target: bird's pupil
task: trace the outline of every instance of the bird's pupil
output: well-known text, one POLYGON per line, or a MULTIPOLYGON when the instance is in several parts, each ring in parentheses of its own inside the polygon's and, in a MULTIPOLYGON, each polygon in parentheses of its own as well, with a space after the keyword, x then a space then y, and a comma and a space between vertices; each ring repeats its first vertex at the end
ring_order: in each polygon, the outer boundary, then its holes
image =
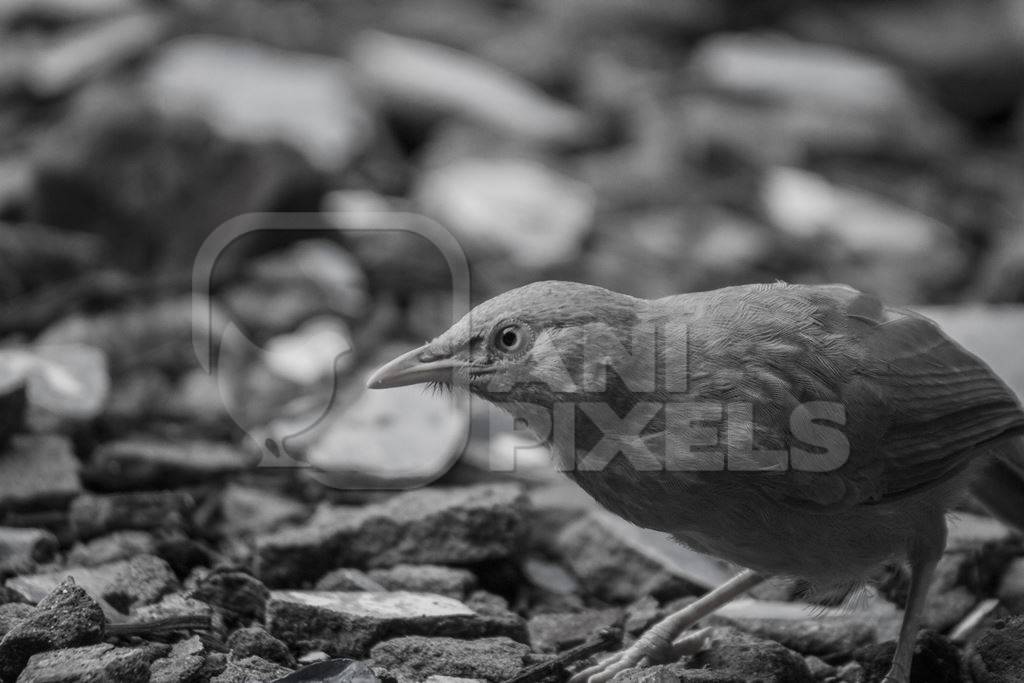
POLYGON ((507 347, 512 347, 516 345, 517 339, 517 335, 515 331, 511 330, 507 330, 502 333, 501 340, 503 345, 507 347))

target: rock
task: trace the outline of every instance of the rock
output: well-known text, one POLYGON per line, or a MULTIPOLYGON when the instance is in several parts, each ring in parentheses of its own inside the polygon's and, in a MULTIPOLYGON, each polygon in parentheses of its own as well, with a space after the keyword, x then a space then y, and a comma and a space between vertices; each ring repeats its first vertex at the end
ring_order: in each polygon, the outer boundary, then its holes
MULTIPOLYGON (((103 244, 96 236, 67 230, 56 230, 45 226, 30 224, 11 224, 0 222, 0 259, 7 269, 0 287, 0 293, 11 298, 62 280, 71 279, 98 265, 102 256, 103 244)), ((5 173, 12 170, 0 161, 0 167, 5 173)))
MULTIPOLYGON (((946 637, 929 630, 923 630, 918 634, 911 668, 913 681, 941 683, 959 683, 962 679, 960 656, 956 648, 946 637)), ((867 681, 881 681, 889 669, 896 646, 895 642, 889 641, 857 650, 852 655, 864 668, 865 676, 867 681)))
POLYGON ((193 598, 187 593, 174 593, 164 597, 159 603, 137 607, 126 621, 130 624, 142 624, 167 619, 172 619, 194 623, 212 623, 215 630, 219 630, 223 625, 212 607, 206 603, 193 598))
POLYGON ((82 495, 75 499, 70 508, 70 520, 73 529, 80 539, 92 538, 115 530, 143 530, 150 531, 182 528, 194 502, 188 494, 178 491, 154 491, 154 492, 99 495, 82 495))
POLYGON ((1008 683, 1015 681, 1024 680, 1024 650, 1020 647, 1024 639, 1024 616, 1017 616, 1007 620, 999 620, 974 643, 967 656, 968 665, 974 681, 978 683, 1008 683))
POLYGON ((227 667, 222 673, 214 677, 211 683, 250 683, 254 681, 272 681, 291 673, 293 670, 255 656, 251 656, 240 660, 229 660, 227 667))
POLYGON ((580 592, 581 588, 577 579, 559 564, 534 557, 529 557, 523 563, 521 569, 525 579, 534 587, 552 595, 574 595, 580 592))
POLYGON ((177 579, 166 563, 159 558, 147 555, 139 555, 131 559, 92 567, 74 567, 38 574, 18 576, 7 580, 7 586, 16 590, 32 602, 36 602, 58 587, 66 577, 70 576, 85 590, 102 605, 109 605, 119 611, 126 613, 129 607, 147 604, 154 602, 177 586, 177 579))
POLYGON ((151 668, 149 683, 173 683, 190 682, 200 680, 199 675, 206 661, 205 648, 198 635, 174 644, 170 653, 164 658, 154 661, 151 668))
POLYGON ((581 143, 593 134, 583 114, 569 105, 554 100, 533 87, 468 54, 432 43, 367 30, 359 36, 352 49, 351 60, 364 79, 388 101, 406 111, 431 114, 439 112, 471 120, 513 138, 547 145, 572 145, 581 143))
POLYGON ((307 451, 307 462, 318 471, 313 475, 319 481, 334 487, 400 489, 430 483, 450 468, 464 446, 468 431, 468 412, 464 406, 443 396, 425 396, 421 387, 401 387, 387 393, 366 389, 349 405, 339 405, 327 419, 327 427, 307 451))
POLYGON ((1024 556, 1014 560, 1006 567, 997 591, 997 596, 1000 600, 1009 605, 1018 612, 1024 612, 1024 575, 1024 556))
POLYGON ((413 636, 392 639, 380 643, 372 648, 370 655, 373 665, 385 669, 390 675, 419 680, 432 676, 447 676, 494 681, 503 681, 512 678, 525 667, 530 650, 527 646, 504 637, 469 640, 413 636))
POLYGON ((221 495, 221 521, 222 534, 230 536, 246 536, 254 534, 270 532, 286 524, 299 522, 310 514, 305 505, 298 501, 277 494, 268 490, 231 483, 226 487, 221 495))
POLYGON ((24 683, 76 683, 80 681, 117 681, 121 683, 146 683, 150 681, 150 656, 145 648, 118 647, 103 643, 96 645, 55 650, 34 655, 17 680, 24 683))
POLYGON ((33 607, 27 603, 19 602, 12 602, 0 605, 0 639, 15 626, 26 618, 33 611, 33 607))
POLYGON ((0 642, 0 680, 14 681, 33 655, 43 651, 96 644, 103 638, 106 622, 102 609, 83 589, 68 578, 40 601, 36 608, 6 634, 0 642))
POLYGON ((343 658, 327 659, 327 655, 321 652, 309 653, 318 656, 318 660, 310 658, 312 662, 302 667, 295 673, 285 679, 281 679, 281 683, 300 683, 304 681, 315 681, 319 683, 376 683, 380 680, 371 668, 365 663, 343 658))
POLYGON ((810 683, 813 679, 802 657, 786 647, 772 641, 760 639, 730 628, 723 628, 714 630, 711 648, 695 654, 687 666, 694 669, 705 668, 721 671, 744 680, 756 680, 779 683, 810 683))
POLYGON ((623 610, 615 608, 598 610, 592 609, 571 613, 535 615, 527 623, 531 647, 538 652, 554 653, 582 644, 602 629, 610 627, 621 621, 623 616, 623 610))
MULTIPOLYGON (((274 143, 241 143, 220 135, 206 123, 193 117, 163 115, 141 102, 138 91, 93 89, 38 146, 29 218, 43 224, 80 230, 108 237, 114 262, 129 271, 156 273, 192 268, 202 242, 223 222, 248 212, 272 210, 295 199, 321 183, 312 168, 297 152, 274 143)), ((299 210, 304 205, 297 201, 292 208, 299 210)))
POLYGON ((515 265, 533 272, 570 262, 578 256, 582 243, 592 228, 596 199, 590 188, 538 163, 522 159, 476 159, 468 158, 427 170, 421 177, 416 192, 417 201, 422 210, 449 228, 467 249, 483 258, 510 260, 515 265))
POLYGON ((522 621, 513 625, 506 619, 496 619, 480 614, 459 601, 439 595, 402 592, 377 593, 365 592, 275 591, 271 596, 267 612, 267 625, 269 632, 298 650, 321 649, 333 656, 363 657, 374 644, 390 637, 406 635, 429 635, 478 638, 487 636, 522 635, 522 621))
POLYGON ((231 569, 215 569, 200 580, 191 594, 195 599, 208 603, 222 613, 231 621, 252 622, 263 622, 266 611, 267 603, 270 593, 266 587, 257 579, 245 572, 231 569))
POLYGON ((320 316, 303 322, 296 330, 267 339, 263 353, 263 360, 269 370, 280 379, 303 387, 326 381, 333 381, 336 372, 343 372, 351 367, 353 346, 351 333, 347 325, 340 319, 320 316))
POLYGON ((126 613, 139 606, 155 603, 163 596, 179 588, 177 579, 167 562, 160 558, 150 555, 138 555, 123 563, 123 569, 119 570, 114 578, 103 587, 102 598, 117 610, 126 613))
POLYGON ((121 491, 122 490, 176 487, 213 481, 244 470, 255 464, 252 457, 228 444, 203 441, 166 441, 148 438, 130 438, 101 444, 93 452, 84 476, 92 489, 121 491))
POLYGON ((738 619, 728 618, 720 620, 755 636, 775 641, 788 648, 805 655, 815 655, 824 657, 849 653, 858 648, 875 642, 876 634, 868 616, 860 617, 852 611, 849 617, 819 617, 809 611, 805 619, 738 619))
POLYGON ((0 586, 0 606, 12 603, 27 603, 27 599, 17 591, 5 586, 0 586))
MULTIPOLYGON (((617 603, 629 603, 646 594, 645 584, 654 585, 664 577, 663 567, 614 534, 592 514, 569 525, 559 534, 558 545, 563 559, 587 591, 606 601, 617 603)), ((677 578, 672 597, 703 592, 700 588, 677 578)))
POLYGON ((0 449, 6 449, 13 434, 24 431, 27 404, 25 378, 16 376, 0 376, 0 449))
POLYGON ((106 404, 110 390, 110 379, 105 355, 101 350, 82 344, 38 344, 28 348, 11 348, 0 351, 0 372, 20 374, 26 383, 26 422, 36 432, 59 431, 96 417, 106 404))
POLYGON ((28 573, 34 570, 37 563, 49 561, 53 558, 59 546, 57 539, 52 533, 43 529, 0 527, 0 576, 15 574, 28 573))
POLYGON ((758 103, 751 109, 764 111, 769 119, 776 113, 788 112, 795 135, 810 149, 882 150, 887 145, 896 145, 905 150, 944 153, 943 145, 957 139, 954 124, 918 93, 912 90, 899 71, 868 53, 859 53, 832 46, 771 36, 744 33, 716 35, 701 42, 690 60, 694 78, 710 89, 741 101, 758 103))
POLYGON ((86 543, 78 543, 68 553, 66 561, 69 566, 95 566, 128 559, 137 555, 144 554, 152 555, 156 554, 157 543, 152 534, 142 531, 119 531, 98 537, 86 543))
POLYGON ((227 643, 228 648, 235 659, 242 659, 251 656, 258 656, 268 661, 292 668, 297 666, 295 659, 284 642, 272 636, 265 629, 258 627, 249 627, 236 630, 230 637, 227 643))
POLYGON ((375 121, 365 98, 355 86, 347 64, 339 59, 264 47, 257 44, 215 36, 196 35, 180 38, 165 46, 156 57, 145 79, 145 92, 154 105, 169 115, 202 115, 218 133, 228 139, 253 143, 282 142, 297 150, 314 166, 327 173, 341 172, 366 148, 374 133, 375 121))
POLYGON ((516 551, 522 537, 525 502, 518 487, 507 485, 479 485, 457 488, 434 487, 405 492, 384 502, 359 508, 322 507, 306 525, 259 536, 255 540, 257 573, 270 586, 295 585, 314 580, 333 567, 383 567, 406 563, 427 563, 465 565, 509 556, 516 551))
POLYGON ((762 194, 764 210, 769 219, 785 233, 807 244, 836 241, 833 257, 837 268, 843 268, 841 279, 852 286, 874 291, 890 302, 911 302, 925 299, 931 293, 953 285, 967 266, 966 257, 950 227, 910 208, 864 192, 835 185, 814 174, 793 168, 775 168, 767 175, 762 194), (926 261, 915 260, 922 252, 928 255, 926 261))
POLYGON ((476 587, 477 580, 474 574, 468 570, 434 565, 407 565, 403 564, 386 569, 378 569, 369 571, 369 578, 380 584, 387 590, 396 590, 413 592, 434 593, 462 600, 476 587))
POLYGON ((59 436, 23 436, 15 436, 0 457, 0 510, 23 509, 46 507, 62 507, 81 492, 78 463, 72 452, 71 441, 59 436))
POLYGON ((326 574, 317 581, 315 588, 319 591, 340 591, 345 592, 362 591, 381 592, 389 590, 371 578, 365 573, 360 570, 351 568, 339 568, 326 574))

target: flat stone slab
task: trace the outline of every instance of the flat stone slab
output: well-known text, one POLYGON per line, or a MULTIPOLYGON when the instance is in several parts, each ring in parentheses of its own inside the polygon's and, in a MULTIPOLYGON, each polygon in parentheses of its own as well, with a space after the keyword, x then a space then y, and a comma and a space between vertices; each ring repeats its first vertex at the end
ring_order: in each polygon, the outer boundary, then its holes
POLYGON ((150 664, 148 652, 141 648, 117 647, 104 643, 96 645, 50 651, 33 656, 18 679, 19 683, 71 683, 79 681, 117 681, 121 683, 145 683, 150 681, 150 664))
POLYGON ((119 490, 174 487, 204 482, 244 470, 255 463, 252 457, 229 444, 204 441, 171 442, 154 439, 135 438, 109 442, 99 445, 92 454, 85 475, 91 487, 107 490, 119 490))
POLYGON ((11 509, 32 509, 50 507, 62 507, 82 491, 79 475, 79 465, 73 453, 70 441, 62 436, 39 436, 19 435, 12 438, 7 448, 0 451, 0 511, 11 509))
POLYGON ((315 591, 273 591, 267 608, 267 628, 270 633, 298 650, 322 650, 335 657, 365 657, 375 643, 392 637, 410 635, 430 635, 468 638, 505 635, 510 636, 521 635, 521 624, 475 611, 461 601, 441 595, 400 591, 386 593, 315 591))

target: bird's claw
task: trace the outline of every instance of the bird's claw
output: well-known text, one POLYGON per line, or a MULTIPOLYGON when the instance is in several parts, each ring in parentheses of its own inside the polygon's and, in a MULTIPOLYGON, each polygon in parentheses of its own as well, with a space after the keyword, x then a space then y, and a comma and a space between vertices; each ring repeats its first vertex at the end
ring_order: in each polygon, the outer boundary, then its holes
POLYGON ((607 683, 619 673, 634 667, 643 667, 675 661, 681 656, 698 652, 706 646, 709 631, 706 627, 672 642, 662 637, 648 633, 627 649, 610 655, 594 665, 582 670, 571 677, 567 683, 607 683))

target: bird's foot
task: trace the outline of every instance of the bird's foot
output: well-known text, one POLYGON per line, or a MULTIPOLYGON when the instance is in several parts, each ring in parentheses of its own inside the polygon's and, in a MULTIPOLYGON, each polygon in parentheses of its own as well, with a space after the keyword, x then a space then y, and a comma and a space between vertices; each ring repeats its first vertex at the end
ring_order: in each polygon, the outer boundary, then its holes
POLYGON ((675 640, 671 641, 657 633, 647 632, 630 647, 622 651, 610 655, 596 664, 577 673, 569 679, 568 683, 606 683, 622 671, 635 667, 643 667, 676 661, 682 656, 697 653, 707 647, 710 628, 704 628, 675 640))

